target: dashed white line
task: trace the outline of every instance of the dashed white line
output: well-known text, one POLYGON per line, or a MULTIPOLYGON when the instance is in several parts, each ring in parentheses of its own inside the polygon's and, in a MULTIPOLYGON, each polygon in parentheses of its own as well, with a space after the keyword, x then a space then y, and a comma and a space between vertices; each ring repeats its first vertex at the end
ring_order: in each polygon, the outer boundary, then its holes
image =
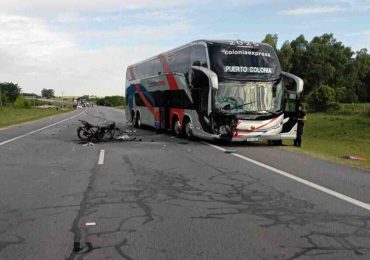
POLYGON ((0 146, 4 145, 11 142, 22 138, 30 135, 41 131, 51 127, 59 124, 73 118, 78 116, 86 112, 86 110, 84 110, 84 111, 71 117, 67 118, 52 124, 41 128, 27 133, 13 138, 7 140, 2 142, 0 142, 0 146))
MULTIPOLYGON (((352 204, 370 211, 370 204, 366 203, 350 197, 348 196, 327 188, 306 180, 273 167, 268 165, 252 159, 236 153, 234 154, 230 154, 241 159, 249 162, 259 166, 268 170, 271 172, 274 172, 283 176, 291 179, 303 184, 320 191, 330 195, 347 202, 352 204)), ((203 143, 214 148, 224 152, 227 150, 223 148, 206 142, 201 142, 203 143)))
POLYGON ((105 154, 105 150, 100 150, 99 158, 98 161, 98 165, 103 165, 104 163, 105 154))

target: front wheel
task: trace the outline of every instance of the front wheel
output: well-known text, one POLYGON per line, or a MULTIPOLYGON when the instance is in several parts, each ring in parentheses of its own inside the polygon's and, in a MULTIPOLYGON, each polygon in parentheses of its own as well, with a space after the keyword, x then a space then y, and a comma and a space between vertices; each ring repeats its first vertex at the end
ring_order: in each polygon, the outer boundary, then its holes
POLYGON ((137 112, 135 117, 134 118, 134 127, 137 128, 141 128, 142 124, 141 126, 141 121, 140 114, 141 113, 137 112))
POLYGON ((87 141, 91 139, 90 133, 81 127, 79 127, 77 131, 77 134, 80 139, 84 141, 87 141))

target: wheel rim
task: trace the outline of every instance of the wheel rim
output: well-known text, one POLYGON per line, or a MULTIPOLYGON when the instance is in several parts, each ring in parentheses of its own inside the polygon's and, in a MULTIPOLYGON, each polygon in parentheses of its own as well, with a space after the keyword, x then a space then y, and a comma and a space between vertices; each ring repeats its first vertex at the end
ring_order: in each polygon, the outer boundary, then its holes
POLYGON ((180 135, 181 131, 180 123, 179 120, 176 120, 174 126, 175 133, 176 135, 180 135))
POLYGON ((191 126, 190 122, 187 122, 185 128, 185 132, 187 137, 191 137, 192 135, 191 130, 191 126))

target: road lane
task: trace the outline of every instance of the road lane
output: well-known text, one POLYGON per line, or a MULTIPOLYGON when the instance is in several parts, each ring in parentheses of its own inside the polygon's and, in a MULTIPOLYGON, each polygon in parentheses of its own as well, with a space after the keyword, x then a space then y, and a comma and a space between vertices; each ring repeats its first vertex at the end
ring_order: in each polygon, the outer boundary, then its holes
MULTIPOLYGON (((82 147, 76 139, 77 118, 59 125, 0 147, 0 220, 0 259, 214 259, 291 259, 295 258, 356 259, 367 259, 370 255, 370 212, 281 176, 272 174, 266 169, 213 149, 199 142, 191 142, 144 129, 130 134, 143 141, 100 143, 90 147, 82 147), (104 164, 98 165, 100 150, 105 150, 104 164), (79 250, 73 251, 74 243, 79 243, 79 250), (97 223, 91 226, 85 223, 97 223)), ((90 109, 81 117, 95 123, 111 120, 119 122, 118 126, 123 129, 129 127, 123 124, 123 111, 101 108, 90 109)), ((346 188, 353 191, 358 183, 351 188, 350 182, 346 188)))

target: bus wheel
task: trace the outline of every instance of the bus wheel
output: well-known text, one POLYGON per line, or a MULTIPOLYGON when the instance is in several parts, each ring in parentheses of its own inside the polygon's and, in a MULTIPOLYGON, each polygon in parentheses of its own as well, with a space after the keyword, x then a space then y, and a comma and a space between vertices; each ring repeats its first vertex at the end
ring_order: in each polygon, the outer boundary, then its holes
POLYGON ((277 146, 282 146, 282 140, 273 140, 272 143, 272 145, 277 146))
POLYGON ((136 124, 135 126, 136 122, 135 113, 136 112, 132 111, 131 116, 131 121, 134 127, 136 127, 136 124))
POLYGON ((189 118, 185 118, 184 125, 183 123, 184 129, 184 134, 186 137, 187 138, 190 140, 194 139, 193 138, 192 132, 190 119, 189 118))
POLYGON ((176 136, 181 137, 182 134, 181 125, 179 120, 176 116, 174 120, 173 119, 173 124, 172 129, 173 127, 173 132, 176 136))
POLYGON ((141 120, 140 113, 138 112, 136 113, 135 122, 135 127, 137 128, 141 128, 142 124, 141 125, 141 120))

